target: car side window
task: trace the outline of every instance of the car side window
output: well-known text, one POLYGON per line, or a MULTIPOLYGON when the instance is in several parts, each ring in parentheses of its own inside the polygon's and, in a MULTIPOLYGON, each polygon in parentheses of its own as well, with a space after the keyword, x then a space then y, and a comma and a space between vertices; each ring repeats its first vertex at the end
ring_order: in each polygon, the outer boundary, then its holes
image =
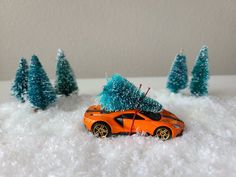
MULTIPOLYGON (((114 118, 114 119, 119 125, 123 127, 123 123, 124 125, 123 120, 124 119, 133 119, 134 115, 135 114, 122 114, 114 118)), ((135 120, 145 120, 145 119, 137 114, 136 113, 135 120)))
POLYGON ((124 114, 120 115, 122 118, 131 119, 133 118, 134 114, 124 114))
POLYGON ((155 121, 159 121, 161 118, 161 117, 160 113, 146 112, 145 113, 144 111, 140 113, 146 116, 155 121))
POLYGON ((136 115, 135 118, 135 120, 146 120, 144 118, 138 115, 136 115))
POLYGON ((115 118, 114 119, 119 125, 123 127, 123 118, 120 116, 118 116, 115 118))
MULTIPOLYGON (((134 115, 135 114, 123 114, 117 117, 122 117, 124 119, 133 119, 134 115)), ((144 120, 144 118, 140 116, 137 114, 136 113, 135 120, 144 120)))

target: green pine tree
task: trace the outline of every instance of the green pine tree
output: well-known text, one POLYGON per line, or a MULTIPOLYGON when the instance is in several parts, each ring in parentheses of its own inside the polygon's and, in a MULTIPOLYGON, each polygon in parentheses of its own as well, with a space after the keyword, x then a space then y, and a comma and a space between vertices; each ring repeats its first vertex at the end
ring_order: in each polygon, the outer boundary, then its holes
POLYGON ((28 97, 30 102, 35 109, 40 109, 44 110, 48 108, 48 106, 56 101, 56 94, 54 89, 51 84, 49 79, 40 62, 37 56, 33 55, 35 56, 32 56, 31 62, 29 70, 28 87, 28 97))
POLYGON ((174 63, 173 61, 172 67, 169 74, 167 84, 167 86, 166 86, 171 92, 176 93, 180 90, 186 88, 188 83, 188 76, 186 60, 186 56, 182 54, 178 54, 175 58, 174 63))
POLYGON ((199 96, 204 96, 208 94, 208 87, 209 73, 208 54, 208 48, 207 46, 203 46, 200 51, 198 56, 196 59, 194 67, 192 71, 192 79, 190 85, 190 91, 192 95, 199 96))
POLYGON ((27 93, 27 89, 28 75, 28 65, 26 59, 22 58, 21 58, 19 62, 19 64, 18 69, 17 69, 15 78, 11 89, 12 95, 14 95, 19 101, 24 102, 25 102, 26 98, 25 98, 27 93))
POLYGON ((68 96, 72 93, 76 93, 78 92, 78 88, 76 79, 73 71, 69 63, 65 57, 64 52, 60 49, 58 49, 57 57, 56 76, 55 87, 56 93, 60 95, 64 95, 68 96))

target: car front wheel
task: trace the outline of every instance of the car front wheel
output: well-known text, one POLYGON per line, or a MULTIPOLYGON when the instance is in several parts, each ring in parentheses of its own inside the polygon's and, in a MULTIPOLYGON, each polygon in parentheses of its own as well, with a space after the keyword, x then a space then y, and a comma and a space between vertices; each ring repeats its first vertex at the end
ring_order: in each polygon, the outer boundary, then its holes
POLYGON ((111 130, 109 126, 110 125, 106 125, 108 124, 101 122, 97 122, 99 123, 95 123, 93 126, 92 131, 95 136, 99 138, 105 138, 110 136, 111 134, 111 130))
POLYGON ((159 138, 164 141, 166 141, 166 140, 170 139, 172 134, 171 135, 171 130, 169 128, 165 127, 160 127, 158 128, 157 128, 154 134, 154 136, 158 137, 159 138))

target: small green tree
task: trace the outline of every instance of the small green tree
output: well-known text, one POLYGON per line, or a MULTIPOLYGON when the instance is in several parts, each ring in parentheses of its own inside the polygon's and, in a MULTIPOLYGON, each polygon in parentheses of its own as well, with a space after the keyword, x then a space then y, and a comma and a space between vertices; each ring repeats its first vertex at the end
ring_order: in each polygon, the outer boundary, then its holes
POLYGON ((19 62, 19 64, 18 68, 16 72, 15 78, 12 85, 11 90, 12 95, 14 95, 19 101, 24 102, 25 102, 26 98, 25 98, 27 93, 27 89, 28 75, 28 65, 26 59, 22 58, 21 58, 19 62))
POLYGON ((203 46, 200 50, 199 54, 196 59, 195 64, 192 71, 192 77, 190 85, 190 91, 192 95, 199 96, 204 96, 208 94, 208 87, 209 73, 208 54, 208 48, 207 46, 203 46))
POLYGON ((169 73, 167 84, 167 90, 168 88, 171 92, 176 93, 180 90, 186 88, 188 83, 188 76, 186 60, 186 56, 182 54, 178 54, 175 58, 174 63, 173 61, 172 67, 169 73))
POLYGON ((33 55, 31 61, 30 67, 29 69, 28 88, 28 97, 30 102, 35 109, 40 109, 45 110, 48 106, 56 101, 56 94, 53 87, 52 86, 47 75, 42 66, 37 56, 33 55))
POLYGON ((109 111, 117 111, 124 110, 137 109, 143 111, 158 112, 162 109, 162 105, 158 102, 149 97, 145 97, 145 94, 139 90, 136 86, 120 75, 118 74, 114 74, 108 81, 106 85, 104 86, 103 90, 99 95, 99 101, 103 109, 109 111), (139 105, 136 103, 140 103, 139 105))
POLYGON ((78 90, 78 88, 75 76, 73 71, 69 63, 65 57, 64 52, 60 49, 58 49, 57 57, 56 74, 55 89, 57 94, 61 95, 62 94, 68 96, 72 93, 77 92, 78 90))

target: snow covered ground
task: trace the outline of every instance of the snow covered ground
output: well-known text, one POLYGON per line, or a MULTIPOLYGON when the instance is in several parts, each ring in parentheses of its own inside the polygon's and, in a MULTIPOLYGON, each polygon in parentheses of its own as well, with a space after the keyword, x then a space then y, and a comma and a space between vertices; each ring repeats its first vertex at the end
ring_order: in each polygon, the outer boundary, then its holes
POLYGON ((177 138, 164 142, 152 137, 145 137, 140 135, 126 136, 121 136, 104 139, 97 139, 85 129, 82 120, 83 114, 89 105, 95 102, 95 98, 89 95, 73 96, 66 98, 62 97, 55 106, 46 111, 41 111, 34 113, 28 104, 19 104, 13 101, 6 103, 0 105, 0 176, 9 177, 47 177, 71 177, 80 176, 103 177, 118 176, 122 177, 129 176, 135 176, 150 177, 154 176, 187 177, 233 177, 236 173, 236 97, 226 98, 209 97, 197 98, 181 95, 171 95, 165 91, 160 91, 152 95, 168 109, 174 113, 186 123, 186 129, 182 137, 177 138))

